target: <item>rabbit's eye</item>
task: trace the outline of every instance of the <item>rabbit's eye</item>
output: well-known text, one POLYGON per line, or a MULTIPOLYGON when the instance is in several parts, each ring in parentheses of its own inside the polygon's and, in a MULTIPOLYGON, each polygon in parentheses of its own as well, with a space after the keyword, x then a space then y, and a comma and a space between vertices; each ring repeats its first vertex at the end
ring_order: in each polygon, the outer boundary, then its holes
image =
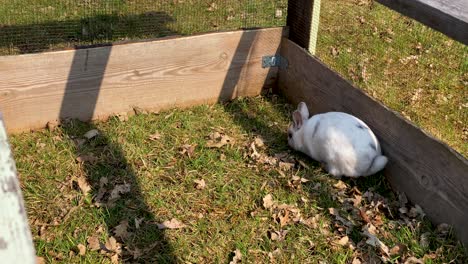
POLYGON ((292 133, 290 132, 288 132, 288 138, 292 138, 292 133))

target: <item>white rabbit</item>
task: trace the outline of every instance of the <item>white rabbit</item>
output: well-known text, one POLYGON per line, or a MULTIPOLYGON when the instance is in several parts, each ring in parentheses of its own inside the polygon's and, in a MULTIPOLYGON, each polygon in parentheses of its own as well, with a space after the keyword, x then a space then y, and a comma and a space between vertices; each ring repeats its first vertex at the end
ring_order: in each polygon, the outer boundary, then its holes
POLYGON ((355 177, 372 175, 384 168, 388 161, 387 157, 382 155, 380 145, 376 137, 367 125, 359 119, 349 114, 341 112, 331 112, 314 115, 309 120, 309 112, 306 104, 302 101, 292 115, 293 121, 288 130, 288 145, 297 151, 301 151, 317 161, 321 162, 327 172, 336 177, 346 176, 351 177, 355 177))

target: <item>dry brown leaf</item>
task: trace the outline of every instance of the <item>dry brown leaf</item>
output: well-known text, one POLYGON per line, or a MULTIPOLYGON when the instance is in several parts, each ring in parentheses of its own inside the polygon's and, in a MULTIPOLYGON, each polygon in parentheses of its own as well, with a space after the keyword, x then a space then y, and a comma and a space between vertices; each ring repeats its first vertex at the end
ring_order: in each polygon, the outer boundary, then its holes
POLYGON ((287 230, 282 230, 278 231, 274 231, 270 232, 270 239, 273 241, 281 241, 285 239, 285 237, 289 231, 287 230))
POLYGON ((332 46, 331 49, 331 53, 333 57, 336 57, 339 53, 337 49, 337 48, 332 46))
POLYGON ((44 258, 42 257, 37 256, 36 259, 36 263, 39 264, 45 264, 46 262, 44 258))
POLYGON ((196 189, 201 190, 205 188, 206 186, 205 180, 203 179, 197 180, 199 179, 193 181, 198 185, 196 185, 196 189))
POLYGON ((113 236, 112 236, 108 238, 104 246, 108 250, 106 251, 115 252, 118 254, 121 252, 120 244, 117 241, 113 236))
POLYGON ((132 250, 128 248, 127 247, 127 251, 131 254, 132 254, 134 260, 140 258, 143 254, 142 250, 141 250, 138 248, 132 249, 132 250))
POLYGON ((272 208, 274 204, 273 199, 271 194, 267 194, 263 199, 263 205, 265 209, 270 209, 272 208))
POLYGON ((358 194, 355 194, 353 200, 352 198, 353 204, 354 207, 359 207, 362 201, 362 196, 358 194))
POLYGON ((234 252, 234 256, 231 262, 229 263, 232 264, 236 264, 241 262, 242 256, 242 255, 239 249, 236 249, 234 252))
POLYGON ((87 183, 87 180, 83 177, 78 177, 77 181, 78 183, 78 185, 82 192, 85 197, 91 190, 91 186, 87 183))
POLYGON ((425 233, 423 233, 420 238, 420 243, 421 247, 426 248, 430 247, 429 246, 429 238, 431 234, 432 233, 427 232, 425 233))
POLYGON ((89 140, 97 136, 98 134, 99 136, 99 131, 97 129, 93 129, 91 130, 90 130, 84 134, 84 137, 88 139, 89 140))
POLYGON ((262 137, 255 137, 254 142, 256 146, 260 148, 264 147, 265 143, 264 145, 264 141, 262 137))
POLYGON ((442 223, 438 225, 436 231, 437 229, 437 232, 443 235, 445 235, 449 233, 451 229, 451 226, 445 223, 442 223))
POLYGON ((409 257, 405 260, 404 264, 424 264, 424 261, 415 257, 409 257))
POLYGON ((290 162, 284 162, 280 161, 279 164, 278 163, 280 169, 285 171, 290 170, 293 168, 294 168, 295 164, 290 162))
POLYGON ((131 185, 127 183, 123 183, 125 184, 117 184, 111 192, 109 200, 114 201, 120 198, 120 195, 123 194, 129 193, 131 188, 131 185))
POLYGON ((82 244, 78 244, 77 247, 79 251, 79 255, 82 256, 84 256, 86 253, 86 247, 82 244))
POLYGON ((139 229, 144 219, 144 217, 140 217, 142 218, 135 218, 135 225, 136 229, 139 229))
POLYGON ((391 256, 399 255, 399 256, 403 255, 406 250, 406 246, 402 244, 396 244, 395 246, 391 248, 389 252, 391 256))
POLYGON ((276 9, 275 12, 275 18, 281 18, 283 14, 283 11, 280 9, 276 9))
POLYGON ((218 9, 217 4, 213 2, 214 3, 211 3, 209 7, 206 9, 211 12, 212 12, 218 9))
POLYGON ((334 215, 337 221, 341 222, 341 223, 349 229, 353 227, 355 225, 352 222, 344 218, 340 215, 338 210, 335 208, 329 208, 329 210, 330 214, 334 215))
POLYGON ((95 198, 95 202, 97 206, 100 206, 102 203, 103 198, 105 194, 107 191, 105 187, 106 186, 108 182, 108 178, 106 177, 101 177, 100 180, 100 187, 98 191, 98 193, 95 198))
POLYGON ((161 229, 178 229, 186 227, 187 226, 178 220, 174 218, 173 218, 169 221, 165 221, 161 224, 157 224, 158 228, 161 229))
POLYGON ((347 186, 343 181, 339 180, 336 184, 333 185, 334 187, 340 190, 344 190, 348 187, 347 186))
POLYGON ((417 218, 416 217, 420 216, 421 218, 425 216, 425 214, 421 207, 420 206, 416 204, 414 207, 412 207, 408 213, 408 217, 409 216, 413 218, 417 218))
POLYGON ((286 225, 290 222, 289 213, 289 212, 290 211, 286 210, 285 209, 284 214, 278 214, 278 217, 280 221, 280 226, 282 227, 286 225))
POLYGON ((57 128, 60 123, 58 120, 54 120, 47 122, 46 126, 49 131, 53 131, 57 128))
POLYGON ((234 139, 233 139, 226 135, 222 135, 217 132, 215 132, 210 135, 210 140, 208 140, 206 146, 210 148, 220 148, 226 145, 231 145, 234 143, 234 139))
POLYGON ((311 217, 307 219, 301 219, 300 223, 301 223, 311 228, 316 229, 318 226, 318 214, 317 216, 311 217))
POLYGON ((364 235, 368 238, 366 241, 366 243, 381 250, 386 256, 390 256, 389 248, 382 242, 376 237, 375 232, 375 227, 369 224, 365 225, 367 226, 363 226, 363 235, 364 235))
POLYGON ((292 177, 292 180, 295 181, 302 183, 310 182, 309 181, 309 180, 305 178, 300 177, 295 175, 295 176, 292 177))
MULTIPOLYGON (((77 139, 73 139, 73 141, 76 147, 79 149, 86 143, 86 139, 80 138, 75 138, 77 139)), ((77 161, 81 162, 78 160, 77 160, 77 161)))
POLYGON ((310 167, 301 160, 298 160, 298 163, 303 167, 308 170, 310 170, 310 167))
POLYGON ((91 163, 95 163, 97 160, 97 158, 92 154, 83 154, 85 155, 81 155, 76 158, 76 161, 82 163, 87 162, 91 163))
POLYGON ((98 238, 94 236, 90 236, 92 237, 88 237, 87 241, 89 249, 92 251, 95 251, 100 249, 101 247, 101 245, 98 238))
POLYGON ((122 112, 117 114, 116 113, 116 117, 120 120, 119 121, 123 122, 128 121, 129 117, 128 118, 128 113, 126 112, 122 112))
POLYGON ((149 136, 149 140, 154 141, 159 140, 161 138, 161 134, 157 132, 153 134, 152 134, 149 136))
POLYGON ((188 144, 184 144, 181 148, 180 152, 179 153, 183 155, 186 154, 190 159, 193 156, 195 149, 197 145, 197 144, 192 145, 188 144))
POLYGON ((117 254, 113 254, 115 255, 112 255, 110 259, 111 259, 111 263, 114 264, 118 264, 119 262, 119 255, 117 254))
POLYGON ((122 220, 119 225, 117 225, 114 229, 114 233, 116 237, 121 237, 119 238, 124 239, 128 238, 129 234, 127 230, 127 229, 129 226, 128 220, 122 220))
POLYGON ((345 236, 340 239, 333 241, 332 243, 336 245, 346 246, 347 245, 349 241, 349 237, 347 236, 345 236))

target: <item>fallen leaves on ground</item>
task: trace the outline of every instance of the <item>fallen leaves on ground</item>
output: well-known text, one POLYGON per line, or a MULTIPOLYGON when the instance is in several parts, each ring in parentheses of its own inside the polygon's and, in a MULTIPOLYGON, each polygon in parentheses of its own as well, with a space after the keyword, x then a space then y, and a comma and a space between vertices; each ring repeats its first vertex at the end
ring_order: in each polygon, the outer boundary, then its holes
POLYGON ((90 236, 92 237, 88 237, 87 241, 88 245, 88 247, 91 251, 95 251, 101 249, 101 245, 99 239, 95 236, 90 236))
POLYGON ((97 129, 93 129, 91 130, 90 130, 84 134, 84 137, 88 139, 89 140, 97 136, 98 134, 99 136, 99 131, 97 129))
POLYGON ((218 132, 214 132, 209 135, 209 139, 207 142, 206 146, 210 148, 220 148, 227 145, 233 145, 235 141, 234 140, 234 139, 230 137, 225 134, 222 134, 218 132))
POLYGON ((195 181, 194 179, 194 183, 196 183, 196 189, 201 190, 205 188, 206 186, 205 180, 203 179, 199 179, 201 180, 196 179, 195 181))
POLYGON ((383 254, 384 252, 384 256, 381 256, 387 261, 389 256, 390 258, 390 252, 388 247, 380 240, 377 237, 375 233, 375 228, 371 224, 367 224, 367 225, 363 227, 363 235, 367 237, 366 243, 372 246, 378 248, 383 254))
POLYGON ((86 253, 86 247, 82 244, 78 244, 77 247, 79 252, 78 252, 80 256, 84 256, 86 253))
POLYGON ((78 185, 84 196, 85 196, 91 191, 91 187, 88 183, 86 178, 82 177, 78 177, 77 181, 78 185))
POLYGON ((186 227, 187 226, 178 220, 174 218, 173 218, 169 221, 165 221, 162 223, 157 225, 159 229, 178 229, 186 227))
POLYGON ((182 155, 186 155, 185 154, 190 158, 192 157, 195 151, 197 144, 192 144, 194 145, 188 144, 184 144, 180 149, 179 153, 182 155))
POLYGON ((129 233, 127 229, 128 229, 129 225, 128 220, 125 220, 121 221, 119 225, 118 225, 114 228, 114 232, 115 236, 125 240, 125 239, 129 237, 130 234, 129 233))
POLYGON ((345 237, 340 238, 342 239, 334 240, 332 243, 336 245, 345 246, 349 243, 349 237, 347 236, 343 236, 345 237))
POLYGON ((114 189, 111 191, 109 201, 115 201, 120 198, 122 194, 124 194, 129 193, 131 189, 131 185, 127 183, 123 183, 125 184, 121 184, 115 185, 114 189))
POLYGON ((154 141, 161 139, 161 137, 162 137, 160 133, 156 132, 157 133, 151 134, 148 138, 149 140, 154 141))
POLYGON ((234 256, 232 260, 231 262, 230 260, 230 264, 236 264, 241 262, 242 256, 242 255, 239 249, 236 249, 234 252, 234 256))
POLYGON ((87 162, 92 164, 96 162, 98 160, 97 157, 96 157, 92 154, 85 154, 78 156, 76 159, 76 161, 80 163, 84 163, 87 162))

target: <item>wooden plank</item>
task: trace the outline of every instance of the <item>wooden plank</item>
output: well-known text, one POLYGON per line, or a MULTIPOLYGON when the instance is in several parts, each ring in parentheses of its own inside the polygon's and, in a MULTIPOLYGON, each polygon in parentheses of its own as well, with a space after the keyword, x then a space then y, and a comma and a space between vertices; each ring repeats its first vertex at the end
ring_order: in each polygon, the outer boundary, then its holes
POLYGON ((454 39, 468 45, 468 0, 376 0, 380 3, 388 7, 397 11, 441 32, 454 39))
POLYGON ((17 177, 16 168, 8 141, 6 132, 1 114, 0 115, 0 209, 0 258, 2 263, 35 263, 35 252, 29 227, 21 191, 17 177))
POLYGON ((8 131, 15 132, 44 127, 48 121, 70 117, 85 120, 104 118, 112 114, 132 111, 133 107, 151 110, 190 106, 202 103, 211 103, 240 96, 258 96, 263 86, 270 86, 276 83, 277 68, 262 68, 261 63, 262 56, 277 54, 281 40, 286 33, 286 28, 271 28, 254 30, 217 33, 95 48, 14 56, 0 57, 0 108, 3 113, 8 131))
POLYGON ((288 67, 279 71, 279 89, 291 102, 296 103, 303 101, 307 103, 312 114, 333 111, 340 111, 350 113, 360 118, 370 126, 381 142, 384 154, 388 156, 389 160, 385 173, 394 190, 404 192, 412 202, 421 206, 432 221, 436 223, 447 223, 453 225, 461 241, 468 244, 468 230, 465 226, 468 218, 468 162, 465 158, 443 143, 428 135, 395 112, 387 108, 344 79, 290 40, 284 39, 281 46, 280 54, 288 60, 288 67))

